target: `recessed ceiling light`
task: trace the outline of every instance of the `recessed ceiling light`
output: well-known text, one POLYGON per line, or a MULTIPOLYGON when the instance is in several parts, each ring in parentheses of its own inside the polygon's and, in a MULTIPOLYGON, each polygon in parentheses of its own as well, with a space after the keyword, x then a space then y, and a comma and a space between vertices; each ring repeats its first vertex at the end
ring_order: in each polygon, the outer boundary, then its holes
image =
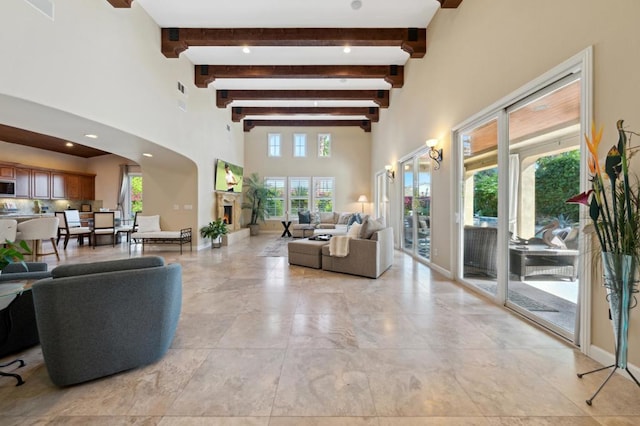
POLYGON ((99 137, 95 134, 85 134, 84 136, 88 138, 95 139, 96 139, 99 137))
POLYGON ((353 10, 357 10, 361 8, 362 6, 362 1, 360 0, 353 0, 351 3, 351 7, 353 10))
POLYGON ((318 105, 318 101, 314 101, 313 105, 315 106, 313 107, 317 107, 318 105))
POLYGON ((250 48, 248 46, 244 46, 242 50, 244 52, 242 53, 249 54, 251 52, 250 48))
POLYGON ((351 52, 351 48, 349 46, 345 46, 343 50, 344 53, 349 53, 351 52))
POLYGON ((73 147, 74 145, 73 143, 69 142, 68 141, 65 145, 68 147, 73 147))
POLYGON ((154 156, 150 153, 143 153, 142 155, 146 157, 152 157, 154 156))

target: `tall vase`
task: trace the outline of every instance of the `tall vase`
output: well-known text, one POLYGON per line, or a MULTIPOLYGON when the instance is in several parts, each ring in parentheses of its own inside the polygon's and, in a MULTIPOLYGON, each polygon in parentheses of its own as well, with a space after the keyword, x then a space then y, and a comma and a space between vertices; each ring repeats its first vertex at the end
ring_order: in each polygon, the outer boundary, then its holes
POLYGON ((602 254, 604 277, 604 285, 607 289, 607 295, 616 345, 616 359, 615 364, 618 368, 627 369, 628 332, 629 322, 629 311, 631 307, 632 295, 635 291, 637 266, 636 260, 633 256, 604 252, 602 254))

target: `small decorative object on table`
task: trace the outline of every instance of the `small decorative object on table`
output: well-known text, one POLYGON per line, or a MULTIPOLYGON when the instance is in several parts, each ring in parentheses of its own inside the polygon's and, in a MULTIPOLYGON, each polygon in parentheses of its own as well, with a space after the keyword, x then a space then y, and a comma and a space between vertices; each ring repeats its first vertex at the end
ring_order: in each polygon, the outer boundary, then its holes
POLYGON ((328 234, 323 234, 319 235, 315 235, 311 237, 309 237, 309 240, 325 241, 329 241, 331 239, 332 235, 328 234))
POLYGON ((617 125, 619 140, 607 153, 604 168, 604 176, 598 158, 598 147, 602 134, 602 128, 597 133, 593 125, 591 140, 586 136, 586 141, 590 154, 589 162, 591 189, 567 201, 571 203, 580 203, 589 206, 589 215, 593 222, 600 246, 604 273, 604 285, 606 289, 615 340, 615 364, 577 375, 581 379, 584 375, 612 368, 613 369, 591 398, 586 400, 587 405, 592 405, 593 400, 618 368, 625 370, 639 387, 640 383, 629 370, 627 365, 629 310, 637 305, 637 300, 633 294, 638 292, 637 283, 638 261, 640 254, 640 234, 638 229, 640 218, 640 190, 637 179, 632 186, 629 181, 628 158, 638 147, 632 148, 626 136, 638 134, 623 130, 623 120, 618 120, 617 125))

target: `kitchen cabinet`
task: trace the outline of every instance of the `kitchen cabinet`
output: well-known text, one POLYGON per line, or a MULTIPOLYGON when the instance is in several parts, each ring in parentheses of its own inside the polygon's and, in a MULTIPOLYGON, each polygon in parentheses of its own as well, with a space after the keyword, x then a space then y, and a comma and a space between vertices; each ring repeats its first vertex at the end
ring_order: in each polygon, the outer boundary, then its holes
POLYGON ((70 200, 93 200, 95 197, 95 176, 78 175, 66 174, 65 176, 66 198, 70 200))
POLYGON ((95 200, 95 176, 91 176, 79 175, 80 185, 80 195, 82 200, 95 200))
POLYGON ((31 198, 31 187, 32 173, 31 169, 25 168, 20 168, 16 167, 15 170, 16 179, 15 194, 16 198, 31 198))
POLYGON ((38 199, 47 199, 51 198, 51 174, 49 171, 39 170, 32 170, 31 179, 32 177, 32 186, 31 197, 38 199))
POLYGON ((7 179, 11 179, 11 180, 15 179, 15 171, 14 167, 8 166, 0 165, 0 178, 7 179))
POLYGON ((16 181, 15 186, 16 198, 53 199, 61 199, 91 201, 95 199, 95 175, 70 172, 59 170, 37 168, 15 163, 0 163, 0 179, 8 179, 16 181))
POLYGON ((67 199, 66 188, 66 181, 65 174, 58 172, 51 172, 51 194, 50 199, 67 199))
POLYGON ((76 175, 66 174, 64 177, 65 181, 66 197, 67 199, 74 200, 82 199, 81 194, 80 180, 80 176, 76 175))

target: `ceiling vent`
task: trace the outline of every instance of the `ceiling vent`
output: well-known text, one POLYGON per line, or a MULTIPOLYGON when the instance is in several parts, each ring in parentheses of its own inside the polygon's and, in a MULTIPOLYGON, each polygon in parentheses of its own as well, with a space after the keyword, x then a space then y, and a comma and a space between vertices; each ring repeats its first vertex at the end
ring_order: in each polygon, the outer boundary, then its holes
POLYGON ((185 91, 185 87, 179 80, 177 83, 177 87, 178 91, 182 93, 182 94, 186 94, 185 91))
POLYGON ((51 0, 24 0, 36 9, 52 20, 54 20, 54 5, 51 0))

